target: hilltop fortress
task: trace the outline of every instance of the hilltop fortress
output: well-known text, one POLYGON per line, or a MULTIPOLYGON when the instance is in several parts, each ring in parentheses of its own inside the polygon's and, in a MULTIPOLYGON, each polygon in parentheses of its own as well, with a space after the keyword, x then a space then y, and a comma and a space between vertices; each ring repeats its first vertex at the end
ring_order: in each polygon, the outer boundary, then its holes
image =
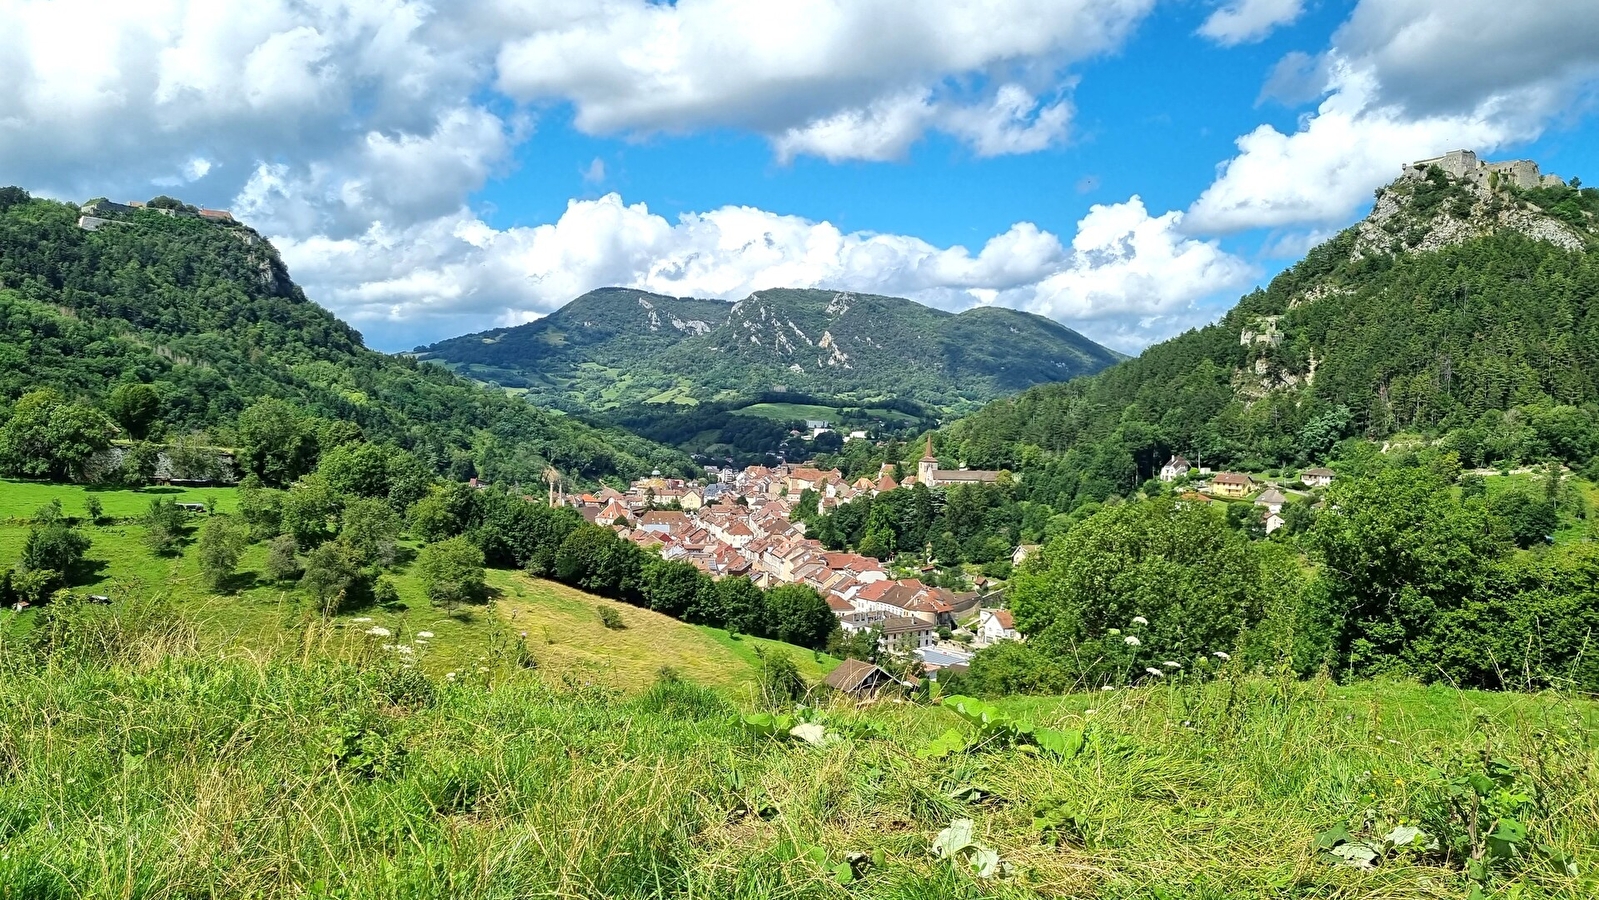
POLYGON ((1479 185, 1489 182, 1496 174, 1499 181, 1507 181, 1522 189, 1566 184, 1562 178, 1555 174, 1542 175, 1536 162, 1526 159, 1497 162, 1481 161, 1473 150, 1453 150, 1441 156, 1417 161, 1403 165, 1402 178, 1423 179, 1429 168, 1436 166, 1452 177, 1479 185))

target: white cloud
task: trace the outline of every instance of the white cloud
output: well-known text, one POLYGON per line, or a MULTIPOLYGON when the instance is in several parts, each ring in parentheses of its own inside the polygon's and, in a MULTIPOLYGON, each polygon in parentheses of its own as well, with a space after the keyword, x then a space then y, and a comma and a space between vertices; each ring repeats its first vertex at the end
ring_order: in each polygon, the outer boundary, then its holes
POLYGON ((1084 218, 1070 247, 1030 223, 1019 223, 987 241, 975 254, 962 246, 939 247, 911 236, 841 231, 831 224, 736 205, 682 216, 673 222, 613 193, 595 200, 573 200, 556 223, 496 231, 464 211, 401 232, 379 226, 355 238, 282 242, 281 250, 303 284, 363 328, 385 333, 404 321, 409 342, 440 337, 473 327, 529 321, 598 286, 627 285, 672 295, 734 299, 770 287, 825 287, 906 296, 954 310, 982 302, 1028 309, 1082 326, 1087 333, 1129 348, 1193 322, 1196 301, 1241 286, 1255 275, 1249 266, 1213 245, 1180 236, 1181 212, 1151 218, 1140 200, 1095 208, 1084 218))
POLYGON ((596 156, 591 162, 581 173, 583 180, 588 183, 593 184, 598 184, 603 183, 606 177, 606 167, 603 160, 596 156))
POLYGON ((1363 0, 1318 61, 1297 53, 1279 65, 1267 92, 1303 93, 1302 87, 1287 84, 1308 76, 1322 76, 1324 100, 1288 135, 1266 124, 1237 139, 1238 154, 1219 168, 1217 179, 1192 206, 1184 227, 1207 234, 1271 227, 1336 227, 1346 223, 1370 200, 1372 190, 1398 176, 1401 163, 1461 147, 1488 154, 1535 139, 1599 74, 1599 5, 1571 2, 1528 5, 1509 12, 1500 4, 1478 0, 1441 4, 1411 0, 1363 0))
POLYGON ((1294 22, 1303 12, 1303 0, 1230 0, 1210 15, 1198 30, 1199 34, 1225 46, 1230 46, 1262 40, 1278 27, 1294 22))
POLYGON ((930 129, 955 134, 983 155, 1029 152, 1063 138, 1069 107, 1061 102, 1041 103, 1034 98, 1040 86, 1058 90, 1063 67, 1119 47, 1153 5, 1152 0, 997 0, 988 4, 922 3, 915 0, 776 0, 755 5, 735 0, 681 0, 676 5, 626 0, 559 5, 529 4, 509 27, 529 32, 507 42, 497 59, 500 88, 520 100, 573 103, 578 128, 598 134, 674 132, 705 127, 732 126, 768 134, 783 157, 806 152, 832 159, 894 159, 930 129))

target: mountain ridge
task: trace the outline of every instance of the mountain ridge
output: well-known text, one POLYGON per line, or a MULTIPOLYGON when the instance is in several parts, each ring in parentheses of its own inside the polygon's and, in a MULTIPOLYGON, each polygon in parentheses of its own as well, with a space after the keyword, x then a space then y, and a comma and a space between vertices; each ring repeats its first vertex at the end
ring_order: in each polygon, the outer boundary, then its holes
POLYGON ((473 377, 519 389, 570 408, 608 408, 635 402, 702 402, 773 389, 824 394, 862 401, 903 398, 943 407, 970 407, 998 395, 1102 369, 1123 357, 1059 324, 1028 312, 982 306, 956 314, 904 299, 866 293, 817 289, 763 289, 735 302, 672 297, 630 288, 602 288, 582 295, 555 312, 532 323, 462 336, 419 348, 417 358, 442 362, 473 377), (614 370, 621 387, 584 376, 585 365, 614 370), (1008 335, 1002 352, 992 348, 1001 334, 1008 335))

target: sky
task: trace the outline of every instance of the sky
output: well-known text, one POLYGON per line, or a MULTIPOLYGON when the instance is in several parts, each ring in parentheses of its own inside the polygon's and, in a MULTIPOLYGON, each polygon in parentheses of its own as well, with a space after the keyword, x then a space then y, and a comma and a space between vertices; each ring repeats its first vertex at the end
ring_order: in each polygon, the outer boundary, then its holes
POLYGON ((0 0, 0 181, 63 200, 172 197, 231 212, 271 239, 308 295, 361 330, 371 346, 395 352, 463 333, 532 321, 597 286, 628 285, 671 295, 738 299, 766 287, 814 287, 905 296, 952 312, 989 303, 1043 314, 1125 353, 1205 323, 1369 209, 1373 191, 1398 175, 1402 163, 1465 147, 1489 158, 1533 158, 1548 172, 1599 180, 1599 3, 1588 0, 1509 4, 1496 0, 890 0, 250 0, 0 0))

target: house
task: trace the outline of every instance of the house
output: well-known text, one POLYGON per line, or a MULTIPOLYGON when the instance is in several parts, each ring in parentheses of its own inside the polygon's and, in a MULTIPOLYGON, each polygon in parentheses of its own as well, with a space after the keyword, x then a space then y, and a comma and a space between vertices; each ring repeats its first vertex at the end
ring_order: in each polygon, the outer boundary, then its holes
POLYGON ((1283 527, 1286 523, 1284 518, 1280 511, 1276 510, 1270 510, 1265 519, 1265 530, 1268 535, 1283 527))
POLYGON ((978 640, 984 645, 1003 640, 1020 640, 1021 636, 1015 627, 1011 613, 1007 610, 984 609, 980 612, 976 630, 978 640))
POLYGON ((646 531, 653 532, 657 534, 665 534, 677 531, 687 531, 690 522, 686 514, 680 511, 652 510, 644 514, 640 520, 639 529, 646 531))
POLYGON ((1210 489, 1211 493, 1219 496, 1233 498, 1241 498, 1248 494, 1253 488, 1253 480, 1247 475, 1228 472, 1223 472, 1215 475, 1212 480, 1210 489))
POLYGON ((829 687, 846 694, 861 698, 875 698, 880 692, 903 686, 893 676, 878 666, 855 659, 847 659, 826 676, 824 683, 829 687))
POLYGON ((1188 461, 1180 455, 1173 455, 1162 467, 1158 476, 1161 481, 1168 483, 1186 475, 1192 468, 1188 461))
POLYGON ((1011 559, 1013 565, 1018 566, 1022 565, 1026 560, 1037 554, 1040 549, 1040 545, 1036 544, 1020 544, 1013 552, 1011 559))
POLYGON ((904 649, 917 650, 931 646, 937 642, 938 636, 936 626, 925 620, 908 616, 889 616, 882 621, 880 644, 884 649, 904 649))
POLYGON ((1271 487, 1256 498, 1255 505, 1265 507, 1269 513, 1280 513, 1288 498, 1280 491, 1271 487))
POLYGON ((1331 484, 1335 476, 1333 470, 1318 467, 1304 470, 1301 474, 1301 482, 1310 487, 1325 487, 1331 484))
POLYGON ((222 223, 231 224, 236 220, 229 211, 200 208, 198 214, 200 218, 222 223))

